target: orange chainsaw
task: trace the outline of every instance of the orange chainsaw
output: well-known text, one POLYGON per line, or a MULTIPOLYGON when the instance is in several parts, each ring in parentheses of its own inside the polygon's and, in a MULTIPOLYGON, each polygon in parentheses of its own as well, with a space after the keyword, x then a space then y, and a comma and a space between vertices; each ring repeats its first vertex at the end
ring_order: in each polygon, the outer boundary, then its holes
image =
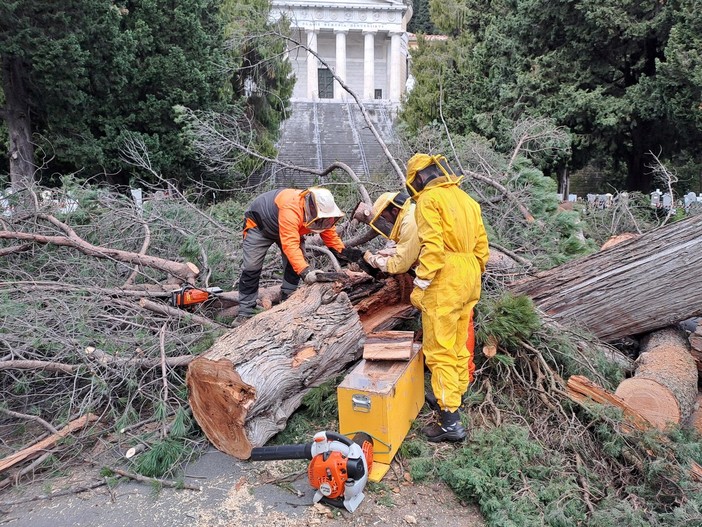
POLYGON ((313 502, 321 502, 339 508, 343 508, 353 513, 364 498, 363 490, 368 480, 368 476, 372 467, 373 443, 371 436, 363 432, 358 432, 351 440, 343 435, 328 430, 316 433, 311 444, 266 446, 253 448, 250 460, 257 461, 293 459, 311 459, 308 469, 308 478, 311 485, 316 491, 313 502))
POLYGON ((217 294, 222 292, 222 289, 218 287, 212 287, 203 289, 187 284, 179 289, 171 292, 171 297, 170 302, 172 306, 182 308, 202 303, 211 298, 217 294))

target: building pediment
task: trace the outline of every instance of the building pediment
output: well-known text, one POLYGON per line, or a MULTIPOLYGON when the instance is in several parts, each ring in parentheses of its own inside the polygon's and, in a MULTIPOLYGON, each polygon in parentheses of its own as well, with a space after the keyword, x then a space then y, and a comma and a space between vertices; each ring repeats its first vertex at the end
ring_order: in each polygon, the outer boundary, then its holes
POLYGON ((309 0, 273 0, 271 4, 271 18, 276 19, 282 15, 290 20, 293 27, 309 30, 327 29, 346 30, 405 32, 408 19, 412 13, 412 8, 401 0, 363 0, 359 1, 309 0))

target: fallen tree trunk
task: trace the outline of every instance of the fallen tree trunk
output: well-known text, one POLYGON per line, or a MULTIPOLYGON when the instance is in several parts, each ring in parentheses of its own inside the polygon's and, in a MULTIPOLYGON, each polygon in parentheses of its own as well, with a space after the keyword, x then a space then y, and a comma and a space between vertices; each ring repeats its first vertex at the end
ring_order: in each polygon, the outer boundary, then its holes
POLYGON ((332 379, 361 357, 366 334, 395 325, 404 313, 413 309, 408 301, 410 277, 393 277, 383 281, 374 281, 361 273, 350 273, 346 283, 318 284, 300 287, 287 301, 259 314, 220 337, 208 351, 190 363, 186 378, 193 415, 212 444, 220 450, 241 459, 249 458, 252 447, 261 446, 285 426, 288 418, 300 405, 305 394, 312 388, 332 379), (350 296, 357 296, 358 305, 353 305, 350 296))
POLYGON ((693 411, 698 392, 697 387, 698 376, 695 362, 688 350, 687 337, 679 330, 671 328, 654 333, 648 337, 636 362, 637 367, 634 376, 621 382, 614 393, 655 426, 662 430, 672 424, 678 424, 689 417, 693 411))
POLYGON ((672 325, 681 320, 702 314, 702 215, 697 215, 620 243, 611 248, 538 274, 528 279, 511 284, 510 289, 513 293, 528 295, 543 312, 559 321, 582 326, 603 340, 610 342, 622 337, 645 333, 672 325))

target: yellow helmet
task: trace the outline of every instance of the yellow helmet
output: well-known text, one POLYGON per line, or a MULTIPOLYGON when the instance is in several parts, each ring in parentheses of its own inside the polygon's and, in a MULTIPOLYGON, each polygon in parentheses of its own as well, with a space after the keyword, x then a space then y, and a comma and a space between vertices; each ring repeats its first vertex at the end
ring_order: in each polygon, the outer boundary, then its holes
POLYGON ((411 157, 407 164, 406 186, 411 196, 414 198, 424 189, 429 182, 439 177, 446 176, 450 179, 456 177, 447 160, 443 155, 432 156, 427 154, 418 153, 411 157))
POLYGON ((410 196, 405 192, 387 192, 380 195, 376 200, 373 206, 373 219, 368 223, 375 231, 387 238, 390 238, 397 220, 400 211, 410 196))

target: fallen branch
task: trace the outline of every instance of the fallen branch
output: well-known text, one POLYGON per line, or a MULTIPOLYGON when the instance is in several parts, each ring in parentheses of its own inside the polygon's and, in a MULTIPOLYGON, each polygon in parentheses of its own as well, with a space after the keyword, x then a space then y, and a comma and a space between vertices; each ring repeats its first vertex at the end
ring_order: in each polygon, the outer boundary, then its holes
POLYGON ((187 318, 202 326, 213 328, 218 328, 225 326, 205 317, 187 312, 180 309, 171 307, 160 303, 154 302, 144 298, 139 300, 139 305, 143 308, 159 314, 180 319, 187 318))
POLYGON ((91 422, 95 421, 99 418, 93 414, 87 414, 71 422, 57 433, 52 435, 30 447, 24 449, 3 459, 0 459, 0 473, 41 451, 52 446, 59 440, 77 430, 82 428, 91 422))
POLYGON ((134 265, 140 265, 160 270, 176 277, 185 282, 194 283, 195 279, 199 275, 199 270, 195 264, 189 262, 183 263, 121 250, 96 246, 79 237, 72 228, 51 215, 45 214, 37 214, 36 218, 45 220, 59 229, 63 232, 63 236, 52 236, 26 232, 4 230, 0 231, 0 239, 7 239, 29 241, 41 244, 51 244, 73 248, 89 256, 113 260, 134 265))
MULTIPOLYGON (((162 358, 125 358, 115 356, 95 347, 89 346, 84 351, 86 356, 102 365, 106 365, 126 367, 136 367, 142 369, 151 369, 162 365, 162 358)), ((197 356, 193 355, 182 355, 173 357, 166 357, 163 363, 169 368, 184 366, 188 365, 197 356)))
POLYGON ((0 371, 13 369, 24 370, 42 370, 53 371, 72 374, 76 371, 79 366, 47 361, 33 360, 9 360, 5 361, 0 361, 0 371))
POLYGON ((50 433, 55 434, 60 432, 49 423, 40 417, 35 415, 30 415, 12 411, 4 408, 0 406, 0 412, 10 416, 26 420, 30 420, 38 423, 47 429, 50 433))
POLYGON ((184 482, 168 480, 157 478, 147 477, 120 469, 107 466, 106 469, 111 471, 116 474, 137 481, 145 483, 161 485, 161 486, 179 489, 185 489, 197 491, 202 491, 202 486, 191 484, 184 482))

